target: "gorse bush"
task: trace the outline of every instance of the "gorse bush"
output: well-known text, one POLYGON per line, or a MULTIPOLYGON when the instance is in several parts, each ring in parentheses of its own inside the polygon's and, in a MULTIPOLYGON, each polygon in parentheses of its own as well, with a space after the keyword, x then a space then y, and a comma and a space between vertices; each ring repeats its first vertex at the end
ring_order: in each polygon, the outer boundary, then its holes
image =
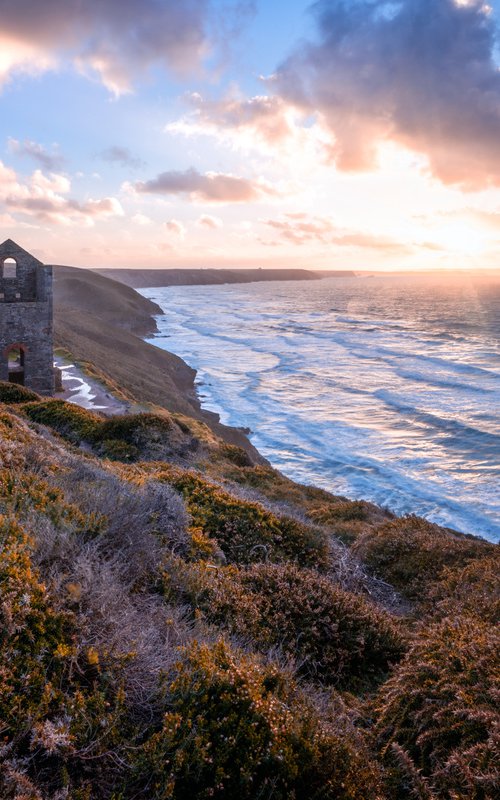
POLYGON ((366 600, 340 588, 316 572, 289 564, 282 565, 258 564, 239 569, 231 567, 214 570, 202 566, 184 570, 174 563, 167 578, 167 591, 181 591, 212 622, 222 626, 264 651, 275 648, 296 662, 301 673, 322 682, 355 689, 365 687, 385 674, 391 665, 399 660, 404 651, 403 638, 397 624, 386 612, 377 610, 366 600))
POLYGON ((94 448, 98 454, 111 459, 122 461, 134 461, 140 458, 155 460, 175 455, 186 455, 194 446, 192 436, 186 438, 182 423, 173 420, 169 415, 148 413, 117 415, 108 418, 61 400, 50 399, 24 404, 21 409, 31 421, 50 427, 73 444, 85 443, 94 448))
POLYGON ((449 532, 418 517, 411 516, 389 522, 374 530, 368 532, 358 539, 353 548, 353 552, 380 577, 391 584, 404 595, 412 600, 424 600, 430 588, 440 577, 445 567, 462 567, 472 560, 490 555, 495 551, 495 547, 488 542, 449 532))
POLYGON ((500 552, 489 557, 477 559, 469 563, 465 567, 451 568, 445 568, 441 574, 439 582, 432 587, 429 596, 429 602, 440 617, 448 616, 455 617, 465 615, 472 615, 484 621, 500 625, 500 552))
MULTIPOLYGON (((380 748, 388 763, 394 765, 392 744, 412 762, 416 772, 420 771, 438 797, 448 800, 491 800, 498 795, 499 734, 500 718, 498 703, 500 688, 500 630, 478 620, 465 617, 457 620, 448 619, 421 632, 406 658, 380 691, 376 704, 377 721, 375 730, 380 748)), ((411 775, 411 771, 401 777, 400 788, 411 775)))
POLYGON ((103 420, 101 416, 73 404, 60 400, 52 399, 34 403, 29 403, 23 406, 23 411, 31 421, 50 427, 69 441, 77 444, 82 440, 90 442, 94 440, 97 431, 103 420))
POLYGON ((61 401, 24 399, 0 411, 0 798, 7 800, 251 800, 492 800, 498 796, 498 675, 499 549, 487 542, 456 534, 413 517, 399 520, 367 503, 353 503, 315 488, 297 485, 267 466, 250 466, 240 449, 221 445, 200 422, 153 414, 106 418, 61 401), (61 436, 49 436, 34 423, 48 426, 61 436))
POLYGON ((2 734, 4 742, 9 742, 22 732, 27 732, 29 719, 34 712, 42 717, 51 707, 51 687, 61 680, 65 655, 70 647, 70 624, 67 615, 54 612, 47 600, 44 586, 37 579, 33 572, 29 552, 29 536, 19 524, 4 516, 0 516, 0 594, 1 598, 0 615, 0 718, 2 722, 2 734))
POLYGON ((274 666, 261 664, 254 658, 234 652, 221 641, 212 646, 194 644, 178 667, 169 688, 170 709, 164 718, 161 730, 145 743, 136 768, 138 775, 146 774, 150 777, 149 796, 152 800, 185 800, 209 798, 252 800, 256 797, 271 800, 312 800, 322 798, 334 800, 368 800, 376 798, 379 783, 377 771, 352 733, 336 734, 318 719, 311 707, 299 697, 292 678, 274 666))
POLYGON ((33 391, 21 385, 0 381, 0 403, 11 404, 17 404, 40 400, 40 397, 33 391))
POLYGON ((167 481, 183 494, 195 527, 200 528, 207 536, 216 540, 228 560, 237 563, 292 560, 305 565, 326 567, 328 563, 328 541, 320 530, 286 517, 279 517, 268 511, 258 503, 240 500, 191 472, 171 470, 164 470, 158 475, 158 479, 167 481))

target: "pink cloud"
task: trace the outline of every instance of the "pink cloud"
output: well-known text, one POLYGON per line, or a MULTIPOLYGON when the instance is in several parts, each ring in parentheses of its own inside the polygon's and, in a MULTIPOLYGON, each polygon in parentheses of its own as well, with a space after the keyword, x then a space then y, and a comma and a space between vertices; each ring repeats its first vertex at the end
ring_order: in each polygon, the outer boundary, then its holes
MULTIPOLYGON (((268 227, 277 232, 281 239, 298 246, 314 243, 329 245, 406 253, 411 252, 411 247, 389 237, 375 235, 365 232, 346 230, 335 224, 331 218, 325 217, 311 217, 302 212, 285 214, 283 218, 266 220, 265 223, 268 227)), ((277 241, 263 243, 275 246, 277 241)))
POLYGON ((393 141, 427 156, 433 174, 446 184, 459 184, 468 189, 500 184, 500 73, 495 53, 497 31, 494 17, 484 0, 402 0, 386 4, 365 0, 319 0, 312 8, 318 24, 318 36, 314 42, 303 44, 278 70, 273 82, 276 90, 285 100, 313 113, 320 113, 331 133, 331 156, 339 168, 346 170, 372 169, 377 164, 377 147, 383 141, 393 141))
POLYGON ((202 214, 198 219, 196 223, 199 227, 206 228, 213 230, 223 228, 223 222, 220 218, 206 214, 202 214))
POLYGON ((207 0, 115 0, 18 0, 14 3, 1 3, 2 31, 0 37, 1 56, 0 63, 0 82, 16 71, 35 73, 51 68, 68 56, 81 71, 97 74, 105 85, 116 94, 129 91, 138 74, 156 64, 182 72, 189 70, 198 65, 208 49, 207 27, 210 4, 207 0))
POLYGON ((171 195, 183 195, 196 202, 217 203, 242 203, 256 201, 267 196, 275 196, 279 193, 272 185, 262 180, 252 180, 228 174, 212 172, 199 173, 196 169, 192 168, 185 171, 169 171, 160 174, 155 178, 145 182, 137 182, 132 186, 136 192, 146 194, 171 195))
POLYGON ((96 220, 123 215, 123 210, 119 201, 112 196, 99 199, 89 199, 83 202, 65 196, 71 189, 70 183, 66 176, 53 173, 46 175, 37 169, 25 183, 21 182, 15 171, 0 162, 0 190, 5 208, 11 212, 35 217, 42 222, 65 225, 76 224, 93 225, 96 220))

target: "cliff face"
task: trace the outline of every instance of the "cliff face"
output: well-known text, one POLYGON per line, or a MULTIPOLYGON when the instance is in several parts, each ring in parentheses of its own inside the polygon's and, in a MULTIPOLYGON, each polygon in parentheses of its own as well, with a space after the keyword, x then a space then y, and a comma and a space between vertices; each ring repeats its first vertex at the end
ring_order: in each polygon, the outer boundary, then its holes
POLYGON ((161 309, 154 303, 140 295, 131 288, 92 271, 69 267, 54 267, 54 326, 56 346, 68 351, 72 357, 107 378, 138 404, 151 404, 206 422, 216 434, 231 444, 242 446, 255 457, 260 458, 252 445, 241 431, 220 424, 217 415, 202 410, 196 394, 194 382, 196 374, 180 357, 143 341, 142 337, 157 330, 153 315, 161 313, 161 309))

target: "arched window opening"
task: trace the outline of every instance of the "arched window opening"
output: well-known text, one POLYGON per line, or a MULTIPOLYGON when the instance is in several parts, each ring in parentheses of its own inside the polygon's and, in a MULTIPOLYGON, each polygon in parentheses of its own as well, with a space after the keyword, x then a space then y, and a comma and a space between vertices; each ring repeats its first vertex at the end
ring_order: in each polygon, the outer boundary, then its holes
POLYGON ((12 258, 6 258, 3 263, 3 278, 17 278, 17 262, 12 258))
POLYGON ((9 382, 24 385, 25 379, 25 352, 23 347, 14 345, 8 353, 8 378, 9 382))

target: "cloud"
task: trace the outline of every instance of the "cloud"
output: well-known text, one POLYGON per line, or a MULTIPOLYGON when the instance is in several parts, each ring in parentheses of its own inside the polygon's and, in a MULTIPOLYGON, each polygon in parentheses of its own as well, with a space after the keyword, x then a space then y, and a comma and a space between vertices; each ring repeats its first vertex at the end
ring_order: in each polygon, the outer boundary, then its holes
POLYGON ((34 74, 56 66, 59 60, 69 57, 82 72, 96 74, 109 90, 117 94, 129 91, 137 75, 155 65, 183 72, 198 64, 207 51, 207 31, 210 0, 84 0, 17 0, 14 4, 8 0, 0 0, 1 33, 0 38, 0 83, 17 71, 34 74))
POLYGON ((7 211, 35 217, 42 222, 65 225, 78 224, 92 226, 96 220, 119 216, 123 216, 123 210, 118 200, 112 197, 97 199, 89 199, 83 202, 65 196, 71 189, 70 183, 66 176, 55 174, 46 175, 39 170, 35 171, 26 182, 21 182, 14 170, 0 162, 0 196, 7 211))
POLYGON ((467 188, 481 188, 491 184, 500 185, 500 72, 495 60, 496 28, 493 14, 483 0, 397 0, 390 2, 367 0, 320 0, 311 7, 318 24, 318 40, 301 46, 277 71, 272 83, 284 101, 321 114, 332 134, 331 156, 342 170, 371 169, 376 164, 377 148, 382 141, 391 140, 427 156, 433 174, 446 184, 461 184, 467 188))
POLYGON ((219 229, 223 227, 223 222, 220 218, 206 214, 202 214, 195 223, 200 227, 203 228, 213 229, 211 230, 219 229))
POLYGON ((337 229, 333 222, 329 218, 323 217, 308 218, 306 214, 290 214, 285 216, 289 219, 270 219, 266 221, 266 225, 278 231, 281 237, 295 244, 300 245, 313 241, 325 243, 331 241, 333 235, 337 229))
POLYGON ((186 230, 185 226, 180 221, 175 219, 171 219, 164 223, 164 227, 171 233, 183 240, 185 238, 186 230))
POLYGON ((43 168, 52 172, 56 170, 61 169, 64 163, 64 159, 60 153, 56 152, 49 152, 40 144, 30 140, 26 140, 22 142, 10 137, 7 144, 9 152, 22 157, 28 157, 36 161, 43 168))
POLYGON ((143 226, 147 226, 152 224, 152 220, 148 216, 138 212, 131 219, 131 221, 138 225, 143 226))
POLYGON ((293 124, 290 118, 292 110, 281 97, 264 95, 249 98, 231 97, 215 101, 205 99, 198 93, 193 93, 188 98, 189 103, 194 109, 194 114, 192 120, 187 119, 180 123, 173 123, 165 127, 167 131, 178 131, 189 132, 190 123, 194 132, 208 132, 215 133, 224 129, 231 129, 237 131, 246 131, 268 142, 276 144, 282 142, 293 135, 293 124))
POLYGON ((128 148, 116 145, 114 145, 107 148, 100 153, 100 157, 104 160, 110 163, 114 163, 124 167, 139 168, 144 166, 144 162, 132 153, 128 148))
MULTIPOLYGON (((167 195, 186 195, 191 201, 211 203, 240 203, 256 201, 266 196, 275 196, 279 193, 272 185, 261 179, 257 180, 246 179, 229 174, 210 172, 204 174, 200 173, 193 167, 185 171, 170 171, 161 173, 154 179, 144 182, 136 182, 132 187, 137 193, 167 195)), ((126 183, 125 188, 130 187, 126 183)))
MULTIPOLYGON (((392 238, 363 232, 346 230, 339 226, 329 217, 312 217, 303 212, 286 214, 281 218, 264 220, 265 225, 277 232, 281 240, 300 246, 305 244, 318 243, 325 245, 332 245, 399 253, 406 253, 411 252, 411 248, 407 245, 392 238)), ((276 247, 276 242, 263 242, 276 247)))
POLYGON ((196 93, 189 94, 186 99, 192 110, 181 118, 164 126, 167 133, 188 136, 209 136, 236 150, 247 152, 256 150, 282 162, 287 161, 292 165, 304 164, 307 171, 307 157, 312 164, 324 163, 331 158, 331 137, 317 114, 312 120, 309 110, 291 103, 276 95, 258 95, 248 98, 243 97, 233 88, 230 95, 218 100, 207 99, 196 93))

